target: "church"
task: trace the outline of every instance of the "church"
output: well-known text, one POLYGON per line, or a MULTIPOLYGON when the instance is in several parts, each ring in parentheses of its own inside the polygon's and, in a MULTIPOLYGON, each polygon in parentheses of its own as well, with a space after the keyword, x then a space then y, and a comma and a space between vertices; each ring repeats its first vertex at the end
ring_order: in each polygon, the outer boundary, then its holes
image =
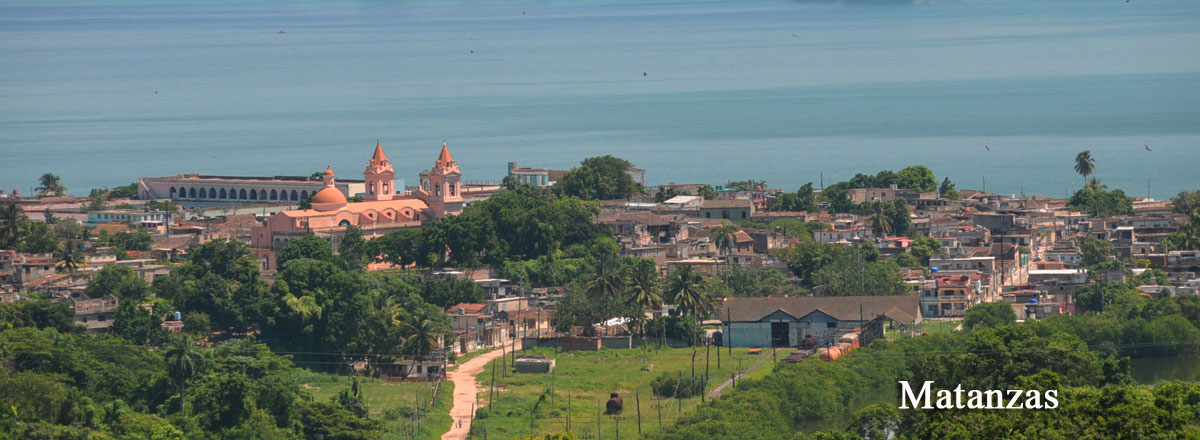
POLYGON ((288 210, 276 213, 266 218, 263 224, 253 229, 252 246, 266 271, 276 270, 276 252, 292 240, 309 235, 317 235, 336 243, 347 226, 354 226, 363 230, 363 235, 368 238, 378 236, 399 229, 418 227, 427 222, 460 213, 463 207, 461 173, 445 142, 432 168, 419 174, 419 187, 412 191, 395 188, 395 172, 379 142, 364 172, 364 193, 362 202, 350 202, 336 185, 334 172, 330 167, 325 170, 322 177, 324 187, 311 198, 311 209, 288 210))

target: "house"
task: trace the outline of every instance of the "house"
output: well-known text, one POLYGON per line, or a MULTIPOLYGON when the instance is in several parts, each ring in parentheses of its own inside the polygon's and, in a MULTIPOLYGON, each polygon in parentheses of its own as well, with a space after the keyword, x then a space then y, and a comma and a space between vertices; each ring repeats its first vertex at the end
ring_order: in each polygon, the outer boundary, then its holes
POLYGON ((513 177, 517 184, 529 184, 542 187, 551 186, 564 176, 569 171, 565 170, 525 168, 519 167, 517 161, 508 162, 508 175, 513 177))
POLYGON ((918 295, 898 296, 791 297, 726 298, 718 310, 718 316, 722 321, 722 343, 739 347, 797 347, 805 338, 814 337, 818 345, 828 345, 845 333, 861 330, 864 344, 882 336, 883 321, 890 320, 903 325, 913 325, 921 321, 920 305, 918 295))
POLYGON ((980 273, 970 275, 943 275, 934 277, 935 289, 923 291, 921 299, 921 307, 925 317, 963 317, 967 310, 981 301, 982 285, 980 273))
POLYGON ((102 298, 79 300, 73 300, 74 314, 74 322, 79 325, 85 326, 88 333, 97 333, 106 331, 115 323, 115 317, 119 304, 118 298, 111 296, 106 296, 102 298))
POLYGON ((873 240, 874 234, 871 228, 859 228, 837 229, 829 229, 813 231, 814 240, 819 243, 829 244, 830 243, 849 242, 873 240))
POLYGON ((699 212, 699 217, 705 218, 739 220, 748 219, 754 214, 755 210, 752 201, 747 199, 719 199, 715 200, 704 200, 701 204, 699 212))

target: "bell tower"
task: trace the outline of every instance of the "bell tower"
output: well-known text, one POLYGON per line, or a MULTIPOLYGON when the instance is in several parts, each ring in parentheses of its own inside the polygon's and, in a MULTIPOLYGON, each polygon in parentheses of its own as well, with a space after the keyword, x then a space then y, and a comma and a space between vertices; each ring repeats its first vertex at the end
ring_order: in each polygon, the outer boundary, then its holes
POLYGON ((377 141, 377 145, 373 155, 369 161, 364 172, 365 188, 365 193, 364 200, 374 201, 383 200, 392 200, 395 194, 394 181, 395 172, 381 147, 381 143, 377 141))
POLYGON ((431 217, 435 219, 457 214, 462 211, 463 201, 461 194, 461 173, 456 163, 449 153, 447 145, 444 140, 442 150, 432 169, 421 173, 419 195, 430 207, 431 217))

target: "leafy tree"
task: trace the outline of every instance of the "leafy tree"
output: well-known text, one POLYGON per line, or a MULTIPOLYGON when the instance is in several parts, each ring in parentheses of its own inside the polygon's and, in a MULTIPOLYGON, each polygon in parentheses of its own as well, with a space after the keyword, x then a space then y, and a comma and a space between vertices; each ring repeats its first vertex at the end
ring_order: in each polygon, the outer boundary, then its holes
POLYGON ((1113 247, 1109 241, 1092 237, 1087 239, 1080 245, 1081 259, 1081 263, 1086 267, 1094 266, 1110 259, 1113 254, 1113 247))
POLYGON ((915 237, 910 247, 909 252, 915 257, 920 264, 925 267, 929 267, 929 263, 931 256, 940 255, 942 251, 940 241, 930 237, 915 237))
POLYGON ((273 323, 276 304, 267 296, 268 290, 264 281, 260 278, 259 263, 245 244, 237 241, 215 240, 192 249, 189 254, 189 261, 173 269, 170 275, 157 277, 154 281, 154 291, 162 298, 169 300, 182 312, 201 312, 209 314, 215 328, 244 330, 273 323))
POLYGON ((30 327, 41 329, 51 328, 62 334, 82 332, 83 327, 75 325, 73 310, 65 303, 52 303, 48 301, 16 301, 18 302, 0 303, 0 330, 8 330, 13 328, 30 327))
POLYGON ((1015 313, 1009 304, 1001 302, 989 302, 975 305, 968 310, 965 315, 962 323, 965 329, 972 330, 987 327, 997 327, 1013 323, 1016 319, 1015 313))
POLYGON ((25 213, 15 202, 0 202, 0 249, 18 249, 21 243, 23 227, 27 220, 25 213))
POLYGON ((1083 177, 1085 181, 1088 176, 1094 172, 1095 168, 1095 160, 1090 156, 1090 151, 1086 150, 1076 154, 1074 170, 1083 177))
POLYGON ((365 418, 358 417, 353 413, 332 402, 314 402, 302 406, 298 414, 304 438, 320 438, 346 440, 371 440, 379 438, 381 433, 380 422, 365 418))
POLYGON ((137 182, 112 188, 112 190, 108 192, 108 198, 113 199, 133 199, 137 198, 137 182))
POLYGON ((55 235, 61 239, 73 239, 86 238, 86 231, 82 225, 79 222, 72 218, 65 218, 54 223, 53 230, 55 235))
POLYGON ((833 213, 847 213, 852 211, 856 204, 850 199, 848 190, 850 187, 844 182, 827 187, 822 192, 820 198, 825 202, 829 203, 829 211, 833 213))
POLYGON ((120 300, 111 331, 114 335, 119 336, 135 344, 142 345, 152 344, 156 345, 168 339, 167 332, 161 326, 163 320, 161 315, 157 315, 145 309, 135 300, 120 300))
POLYGON ((703 184, 697 188, 697 193, 696 195, 701 197, 705 200, 714 200, 717 196, 717 192, 713 186, 708 184, 703 184))
POLYGON ((642 192, 642 187, 625 171, 633 166, 626 160, 607 155, 600 157, 592 157, 583 160, 580 167, 576 167, 564 175, 553 187, 555 193, 562 196, 571 196, 586 200, 604 200, 625 199, 635 193, 642 192))
POLYGON ((938 190, 938 185, 933 173, 929 168, 922 165, 908 166, 896 173, 896 183, 898 187, 925 192, 932 192, 938 190))
POLYGON ((51 173, 44 173, 39 179, 39 186, 34 190, 38 192, 38 196, 64 195, 66 192, 66 188, 62 185, 61 180, 58 176, 51 173))
POLYGON ((734 190, 745 191, 751 191, 768 187, 766 181, 757 181, 753 179, 746 179, 748 180, 732 181, 727 181, 725 188, 734 190))
POLYGON ((1105 217, 1117 215, 1127 215, 1132 214, 1132 199, 1121 190, 1106 191, 1102 189, 1094 189, 1085 187, 1079 190, 1068 199, 1067 206, 1071 209, 1084 212, 1094 217, 1105 217))
POLYGON ((336 402, 348 411, 361 418, 366 418, 368 414, 368 409, 363 399, 358 378, 353 377, 351 387, 342 390, 336 397, 336 402))
POLYGON ((299 259, 309 259, 323 261, 331 261, 333 257, 332 245, 326 240, 320 237, 313 235, 308 235, 298 239, 294 240, 288 243, 280 250, 278 260, 278 265, 284 267, 288 262, 299 259))
POLYGON ((89 201, 84 210, 87 211, 100 211, 107 208, 106 203, 108 199, 108 194, 109 192, 107 188, 93 188, 89 194, 89 201))
POLYGON ((1193 190, 1189 191, 1185 190, 1180 192, 1177 196, 1170 199, 1175 212, 1181 214, 1190 215, 1198 209, 1200 209, 1200 190, 1193 190))
POLYGON ((113 263, 109 263, 102 268, 84 290, 85 297, 98 298, 110 295, 114 296, 126 302, 139 302, 144 301, 149 297, 149 292, 145 282, 136 276, 133 269, 113 263))
POLYGON ((207 335, 211 330, 211 322, 210 318, 206 313, 200 312, 191 312, 183 315, 184 331, 198 335, 207 335))
POLYGON ((364 238, 361 229, 353 226, 348 226, 345 230, 338 247, 339 259, 344 267, 348 269, 358 269, 365 268, 368 262, 370 250, 366 240, 364 238))
POLYGON ((58 247, 58 241, 53 232, 46 223, 40 222, 23 222, 22 236, 18 250, 28 253, 44 254, 54 252, 58 247))
POLYGON ((785 295, 796 296, 801 295, 803 291, 788 281, 787 277, 778 270, 770 269, 756 269, 748 267, 734 267, 729 270, 723 283, 728 287, 730 296, 750 297, 781 296, 785 295))
POLYGON ((939 193, 941 197, 947 199, 956 200, 960 199, 960 195, 956 189, 954 182, 953 184, 947 176, 942 182, 939 188, 939 193))

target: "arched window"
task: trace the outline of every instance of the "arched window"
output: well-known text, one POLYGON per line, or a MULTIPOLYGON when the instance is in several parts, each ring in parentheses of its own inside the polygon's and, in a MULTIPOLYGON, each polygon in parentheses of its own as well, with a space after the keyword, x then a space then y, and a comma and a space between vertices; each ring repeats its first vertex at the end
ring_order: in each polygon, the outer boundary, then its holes
POLYGON ((219 194, 219 198, 222 199, 227 199, 228 197, 227 193, 225 188, 221 188, 219 194))
POLYGON ((441 186, 440 184, 435 187, 435 195, 436 197, 440 197, 442 194, 442 184, 441 186))
POLYGON ((259 190, 259 199, 262 200, 267 200, 267 192, 264 190, 266 189, 263 189, 259 190))
POLYGON ((302 191, 300 196, 300 200, 304 200, 308 199, 308 194, 306 190, 302 191))
POLYGON ((177 190, 175 187, 170 187, 170 198, 174 199, 175 197, 176 199, 177 190))
POLYGON ((343 220, 339 222, 339 227, 346 227, 351 226, 351 223, 347 220, 343 220))
POLYGON ((217 197, 217 193, 215 189, 211 188, 208 191, 208 197, 211 199, 216 199, 217 197))
POLYGON ((371 183, 368 187, 368 195, 372 195, 376 194, 376 185, 375 183, 371 183))
POLYGON ((208 198, 207 197, 207 193, 205 189, 201 188, 198 193, 198 197, 202 199, 208 198))
POLYGON ((383 182, 383 194, 388 194, 389 192, 389 182, 383 182))
POLYGON ((449 195, 453 197, 456 193, 456 188, 457 184, 453 182, 448 185, 449 195))
POLYGON ((278 199, 278 195, 277 191, 273 189, 270 193, 270 200, 276 200, 278 199))
POLYGON ((292 190, 290 194, 290 200, 294 201, 298 201, 299 199, 298 193, 294 190, 292 190))
POLYGON ((258 200, 258 192, 255 190, 251 189, 249 192, 249 199, 252 200, 258 200))
POLYGON ((240 189, 239 192, 239 196, 238 198, 243 200, 247 199, 246 189, 240 189))

